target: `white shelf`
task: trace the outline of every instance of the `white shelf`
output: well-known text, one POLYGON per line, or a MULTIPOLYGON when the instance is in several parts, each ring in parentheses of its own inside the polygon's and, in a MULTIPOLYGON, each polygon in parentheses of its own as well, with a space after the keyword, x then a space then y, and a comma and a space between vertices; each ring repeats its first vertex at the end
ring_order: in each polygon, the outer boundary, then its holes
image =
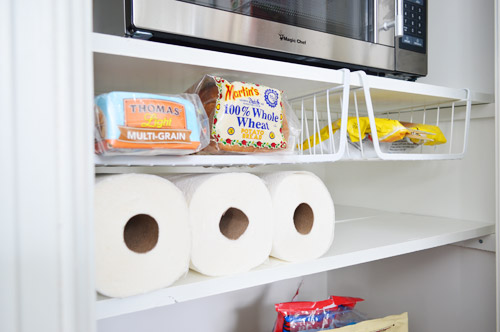
POLYGON ((345 267, 453 243, 487 235, 493 233, 495 229, 494 224, 426 216, 392 213, 369 209, 336 206, 337 221, 335 228, 335 237, 332 247, 324 256, 318 259, 301 263, 288 263, 272 258, 266 263, 247 273, 217 278, 204 276, 198 273, 191 271, 183 278, 170 287, 142 295, 119 299, 98 296, 96 307, 96 317, 102 319, 149 309, 260 285, 287 279, 345 267))
MULTIPOLYGON (((340 92, 344 81, 351 83, 345 85, 345 90, 350 90, 349 107, 345 114, 353 117, 353 105, 359 106, 360 115, 372 112, 375 116, 384 117, 386 112, 395 112, 386 116, 393 118, 425 122, 425 112, 431 113, 426 120, 431 123, 443 123, 450 119, 436 119, 440 115, 452 114, 453 121, 461 121, 471 111, 464 112, 468 93, 466 89, 458 89, 378 77, 368 76, 365 81, 370 90, 363 90, 360 76, 354 73, 349 74, 343 71, 244 56, 122 37, 93 33, 95 94, 112 91, 131 91, 173 94, 183 92, 205 74, 219 75, 227 78, 260 83, 282 89, 290 100, 307 100, 313 94, 319 96, 329 89, 336 88, 340 92), (373 105, 370 112, 365 101, 365 92, 370 94, 373 105), (414 112, 423 115, 413 117, 414 112), (448 111, 453 108, 453 114, 448 111)), ((100 166, 236 166, 330 162, 343 158, 351 159, 350 155, 339 153, 319 153, 315 151, 312 156, 309 152, 287 155, 229 155, 151 156, 95 156, 95 165, 100 166)), ((445 137, 464 137, 462 147, 451 141, 437 149, 421 150, 417 153, 380 155, 393 160, 414 160, 457 159, 462 157, 466 147, 468 126, 458 136, 452 132, 454 127, 450 125, 445 137)), ((302 126, 308 126, 311 134, 317 129, 327 125, 325 98, 319 98, 313 115, 318 116, 317 125, 311 128, 313 117, 311 113, 302 126)), ((471 92, 470 98, 473 104, 493 102, 492 95, 471 92)), ((340 115, 340 108, 330 110, 333 119, 340 115)), ((342 99, 338 93, 338 99, 331 102, 333 108, 338 107, 342 99)), ((300 101, 293 105, 295 112, 302 118, 299 107, 300 101)), ((300 141, 309 137, 304 131, 300 141)), ((337 141, 337 152, 341 148, 337 141)))
MULTIPOLYGON (((406 106, 415 108, 439 104, 457 100, 463 100, 467 98, 465 89, 459 89, 433 85, 372 76, 368 75, 368 82, 371 89, 371 95, 374 103, 379 111, 385 112, 394 109, 402 108, 406 106)), ((477 104, 490 103, 494 102, 494 95, 471 91, 471 98, 472 104, 477 104)), ((351 80, 351 86, 359 87, 361 84, 360 78, 356 75, 352 75, 351 80)))
MULTIPOLYGON (((341 85, 343 81, 343 73, 337 70, 231 54, 122 37, 93 33, 92 37, 94 60, 95 92, 99 93, 120 90, 159 93, 181 93, 205 74, 213 74, 281 88, 291 98, 341 85)), ((379 100, 383 106, 385 100, 391 107, 403 107, 407 105, 431 105, 444 102, 465 99, 466 95, 465 90, 404 81, 394 79, 369 76, 369 83, 373 90, 372 97, 375 103, 379 100)), ((472 97, 473 104, 493 102, 493 95, 473 92, 472 97)), ((353 76, 350 83, 354 87, 362 86, 359 78, 353 76)))
POLYGON ((258 83, 279 88, 286 92, 290 97, 320 90, 339 85, 343 82, 343 73, 340 71, 244 56, 167 44, 101 34, 93 33, 94 68, 95 94, 113 91, 131 91, 157 93, 178 93, 182 92, 202 78, 204 74, 211 74, 238 80, 258 83))

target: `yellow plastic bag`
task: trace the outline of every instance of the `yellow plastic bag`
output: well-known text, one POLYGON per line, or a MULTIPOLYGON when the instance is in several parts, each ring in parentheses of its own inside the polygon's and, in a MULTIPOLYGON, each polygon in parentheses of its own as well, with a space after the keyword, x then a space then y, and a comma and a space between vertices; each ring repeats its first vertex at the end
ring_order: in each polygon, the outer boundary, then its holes
MULTIPOLYGON (((408 129, 402 125, 399 121, 395 120, 379 118, 375 118, 376 129, 379 140, 379 142, 392 142, 403 139, 405 135, 409 133, 408 129)), ((358 119, 355 117, 349 117, 347 123, 347 131, 349 138, 352 142, 358 142, 366 137, 367 134, 371 134, 371 131, 368 117, 359 117, 359 127, 358 124, 358 119)), ((327 140, 330 138, 329 131, 329 127, 325 126, 315 136, 313 135, 307 139, 302 144, 302 150, 306 150, 327 140)), ((332 135, 340 128, 341 118, 332 123, 332 135)))
MULTIPOLYGON (((304 140, 302 144, 300 144, 296 147, 302 150, 306 150, 327 140, 330 138, 329 131, 329 126, 326 126, 320 130, 320 132, 310 136, 308 139, 304 140)), ((332 123, 332 136, 339 128, 340 130, 340 119, 332 123)))
MULTIPOLYGON (((377 134, 379 142, 392 142, 397 141, 402 139, 409 133, 408 129, 404 126, 397 120, 388 119, 380 118, 375 118, 375 122, 377 134)), ((363 121, 369 122, 368 117, 360 118, 360 122, 363 121)), ((367 133, 371 134, 371 131, 369 125, 367 126, 368 130, 367 133)))
POLYGON ((404 122, 400 122, 409 130, 409 134, 407 136, 413 143, 418 144, 431 145, 429 146, 443 144, 447 142, 445 137, 440 128, 434 125, 424 124, 419 124, 404 122))

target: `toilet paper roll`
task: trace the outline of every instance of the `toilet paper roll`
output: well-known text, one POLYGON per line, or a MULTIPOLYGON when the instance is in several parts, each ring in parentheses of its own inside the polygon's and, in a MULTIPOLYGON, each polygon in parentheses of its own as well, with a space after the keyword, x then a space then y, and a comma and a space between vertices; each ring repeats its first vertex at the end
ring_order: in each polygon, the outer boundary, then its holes
POLYGON ((246 173, 225 173, 221 174, 210 174, 175 176, 168 178, 184 192, 189 208, 189 216, 192 237, 191 260, 191 268, 203 274, 211 276, 220 276, 247 271, 261 264, 268 259, 272 244, 272 207, 270 194, 262 180, 257 176, 246 173))
POLYGON ((334 235, 334 205, 330 193, 322 181, 314 173, 299 171, 269 173, 260 175, 268 187, 273 200, 274 226, 273 245, 271 255, 282 260, 294 262, 317 258, 323 255, 331 246, 334 235))
POLYGON ((97 291, 104 295, 112 297, 124 297, 163 288, 169 286, 188 271, 191 244, 188 220, 188 207, 182 192, 173 184, 160 176, 141 174, 123 174, 97 178, 95 188, 95 210, 96 285, 97 291))

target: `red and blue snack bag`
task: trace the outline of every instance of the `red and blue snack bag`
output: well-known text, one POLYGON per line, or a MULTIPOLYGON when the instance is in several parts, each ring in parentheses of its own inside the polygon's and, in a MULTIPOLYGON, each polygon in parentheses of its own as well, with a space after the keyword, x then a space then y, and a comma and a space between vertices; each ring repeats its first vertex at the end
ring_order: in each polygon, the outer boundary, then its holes
POLYGON ((289 302, 276 304, 275 306, 278 316, 273 332, 279 332, 318 331, 336 328, 354 324, 365 319, 363 315, 353 310, 357 302, 362 301, 364 299, 349 297, 330 296, 330 299, 314 302, 289 302))

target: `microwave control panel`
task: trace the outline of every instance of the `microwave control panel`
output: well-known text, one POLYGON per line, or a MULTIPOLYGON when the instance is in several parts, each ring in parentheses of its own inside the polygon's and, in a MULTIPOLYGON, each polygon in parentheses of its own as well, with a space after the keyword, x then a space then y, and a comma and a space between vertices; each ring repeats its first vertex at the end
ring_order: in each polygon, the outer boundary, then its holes
POLYGON ((427 25, 425 0, 404 0, 403 3, 403 35, 399 41, 399 48, 426 54, 426 35, 427 25))

